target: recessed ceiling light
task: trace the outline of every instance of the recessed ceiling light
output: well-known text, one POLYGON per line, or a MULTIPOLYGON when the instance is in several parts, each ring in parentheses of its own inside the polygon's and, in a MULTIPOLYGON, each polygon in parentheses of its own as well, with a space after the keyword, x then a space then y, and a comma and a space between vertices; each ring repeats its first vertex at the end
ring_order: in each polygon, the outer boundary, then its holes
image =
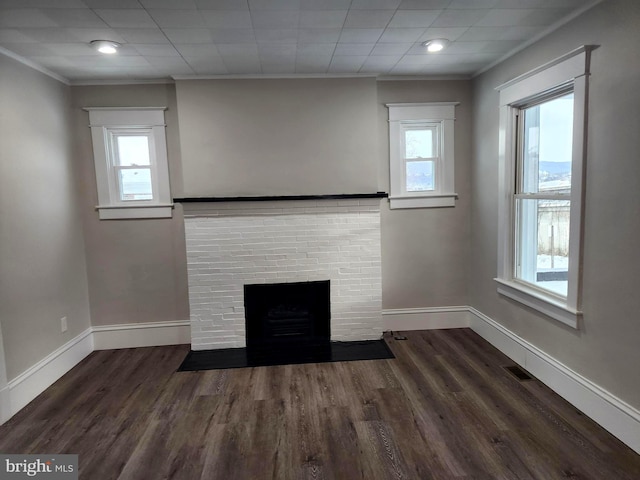
POLYGON ((90 42, 91 46, 101 53, 106 54, 115 54, 120 46, 120 44, 116 42, 105 40, 94 40, 90 42))
POLYGON ((429 53, 434 53, 442 51, 449 44, 449 40, 445 39, 434 39, 422 43, 423 46, 426 47, 429 53))

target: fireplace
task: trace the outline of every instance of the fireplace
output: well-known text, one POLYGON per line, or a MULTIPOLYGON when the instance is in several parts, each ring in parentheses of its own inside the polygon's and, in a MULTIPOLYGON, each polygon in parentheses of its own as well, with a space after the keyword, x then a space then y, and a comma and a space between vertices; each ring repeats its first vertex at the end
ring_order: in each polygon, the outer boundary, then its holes
POLYGON ((265 284, 252 284, 244 286, 244 295, 246 330, 246 343, 248 348, 266 345, 282 346, 305 343, 328 343, 330 339, 330 281, 323 281, 265 284))
POLYGON ((183 206, 186 238, 192 345, 193 350, 244 348, 251 344, 284 342, 303 343, 308 339, 336 342, 345 342, 381 339, 382 334, 380 232, 380 197, 374 194, 372 198, 321 198, 210 202, 202 201, 185 202, 183 206), (287 301, 269 304, 283 285, 290 292, 283 295, 287 301), (258 299, 255 307, 246 301, 246 294, 252 295, 257 291, 258 299), (306 291, 312 287, 322 290, 321 294, 306 291), (256 326, 251 319, 255 313, 258 319, 256 326), (306 305, 295 303, 304 298, 306 305))

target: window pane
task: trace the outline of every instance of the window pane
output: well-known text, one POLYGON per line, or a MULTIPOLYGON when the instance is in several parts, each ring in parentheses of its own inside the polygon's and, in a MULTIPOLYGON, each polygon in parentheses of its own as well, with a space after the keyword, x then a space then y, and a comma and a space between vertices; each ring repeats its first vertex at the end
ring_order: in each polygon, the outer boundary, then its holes
POLYGON ((116 137, 117 141, 118 155, 119 166, 127 166, 150 165, 149 145, 147 136, 120 135, 116 137))
POLYGON ((573 92, 535 106, 524 109, 522 116, 524 120, 522 162, 522 191, 526 193, 551 192, 570 193, 571 185, 572 140, 573 126, 573 92))
POLYGON ((517 260, 516 277, 522 280, 565 297, 567 296, 568 276, 570 202, 564 201, 529 199, 518 199, 516 204, 518 217, 517 238, 517 260))
POLYGON ((412 161, 410 162, 406 162, 406 192, 425 191, 430 191, 434 190, 434 161, 412 161))
POLYGON ((124 201, 137 200, 149 200, 153 199, 151 176, 151 172, 149 168, 140 168, 138 169, 119 169, 118 173, 120 200, 124 201))
POLYGON ((434 129, 413 129, 409 130, 405 130, 405 159, 426 158, 432 158, 437 156, 434 151, 434 129))

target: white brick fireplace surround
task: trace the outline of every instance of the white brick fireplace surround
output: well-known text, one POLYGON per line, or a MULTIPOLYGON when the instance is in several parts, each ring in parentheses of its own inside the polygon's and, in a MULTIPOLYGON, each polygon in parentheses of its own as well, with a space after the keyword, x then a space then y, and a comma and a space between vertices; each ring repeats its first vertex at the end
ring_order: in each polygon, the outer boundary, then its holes
POLYGON ((361 199, 330 199, 184 203, 191 325, 192 350, 245 347, 244 285, 330 280, 331 341, 349 341, 379 339, 382 335, 380 221, 380 198, 361 199))

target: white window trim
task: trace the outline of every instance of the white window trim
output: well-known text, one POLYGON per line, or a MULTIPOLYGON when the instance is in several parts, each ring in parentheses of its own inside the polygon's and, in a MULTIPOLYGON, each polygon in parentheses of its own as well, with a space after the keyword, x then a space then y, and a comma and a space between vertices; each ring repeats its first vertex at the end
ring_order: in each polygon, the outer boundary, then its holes
POLYGON ((170 190, 164 114, 166 107, 88 107, 83 109, 89 112, 98 195, 97 209, 101 220, 143 218, 171 218, 173 206, 170 190), (148 134, 151 140, 152 161, 151 166, 154 191, 154 200, 120 201, 114 181, 109 151, 111 134, 120 130, 134 130, 139 128, 144 135, 148 134))
POLYGON ((455 108, 460 102, 440 102, 438 103, 401 103, 385 104, 389 110, 390 179, 390 191, 389 200, 391 209, 400 208, 454 207, 457 196, 454 186, 454 134, 455 108), (438 124, 440 132, 440 157, 435 167, 435 177, 434 182, 435 190, 426 192, 406 192, 404 155, 402 153, 402 138, 403 125, 410 125, 415 123, 438 124))
POLYGON ((499 220, 497 289, 498 293, 538 311, 571 327, 578 329, 581 316, 582 290, 581 270, 582 261, 584 188, 584 172, 586 156, 588 85, 591 52, 596 46, 583 46, 557 59, 512 80, 496 88, 500 93, 499 162, 499 220), (515 187, 515 160, 516 156, 515 133, 515 115, 519 105, 525 104, 528 100, 566 84, 573 84, 574 102, 571 202, 570 212, 568 293, 566 299, 536 288, 514 278, 514 259, 515 245, 514 230, 515 214, 512 201, 515 187))

